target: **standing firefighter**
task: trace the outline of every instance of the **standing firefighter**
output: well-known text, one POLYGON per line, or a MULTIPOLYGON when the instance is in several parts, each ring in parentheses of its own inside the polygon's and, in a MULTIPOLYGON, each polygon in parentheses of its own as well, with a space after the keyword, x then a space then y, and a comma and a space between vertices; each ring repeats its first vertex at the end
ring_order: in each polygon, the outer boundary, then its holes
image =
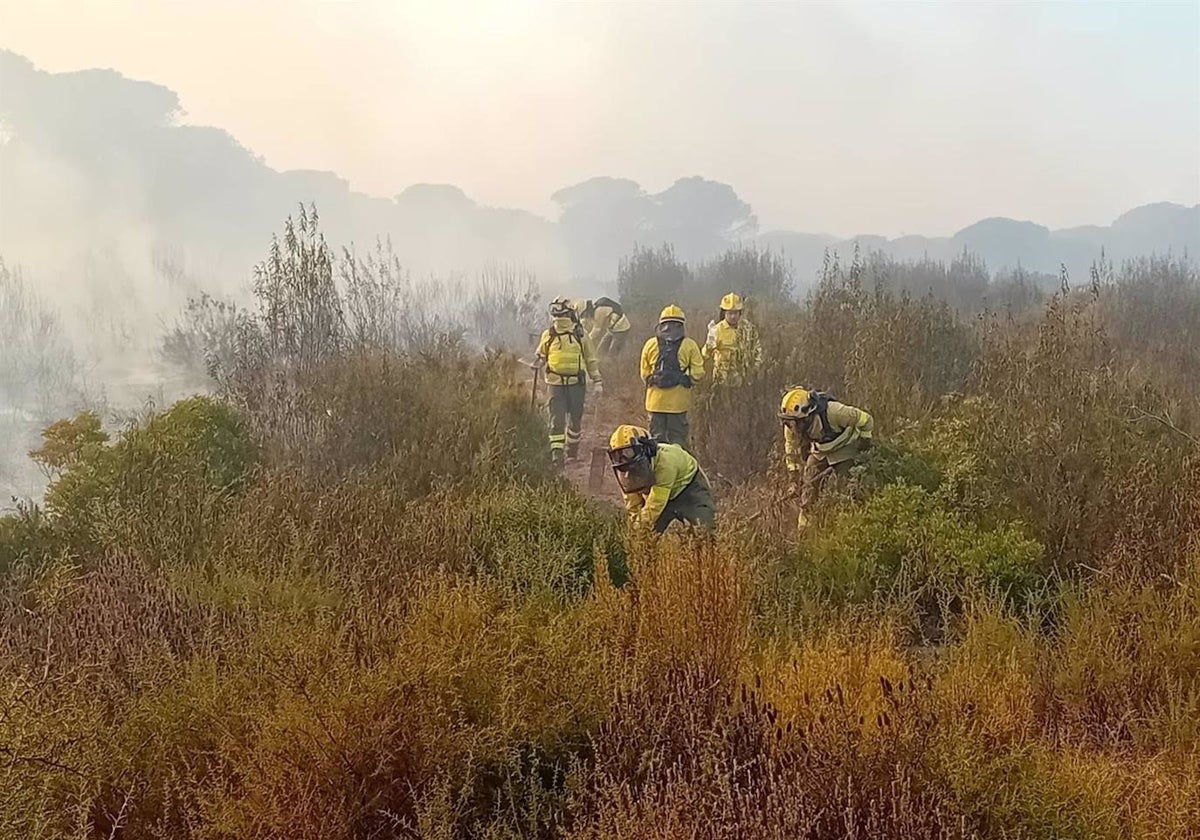
POLYGON ((542 333, 537 352, 539 364, 545 365, 545 381, 549 387, 550 430, 549 437, 552 461, 558 466, 563 462, 564 443, 568 459, 576 458, 581 437, 587 377, 591 376, 597 397, 602 394, 601 376, 593 346, 566 301, 560 298, 550 303, 551 327, 542 333))
POLYGON ((762 350, 756 329, 744 316, 744 302, 738 294, 730 292, 720 302, 719 320, 709 323, 706 341, 703 352, 705 357, 713 360, 712 372, 714 384, 739 384, 746 373, 762 362, 762 350))
POLYGON ((649 433, 660 441, 689 447, 688 411, 691 403, 691 387, 705 375, 703 357, 695 341, 685 336, 685 317, 681 308, 672 304, 663 309, 654 336, 645 343, 641 356, 640 372, 646 387, 645 407, 650 417, 649 433))
POLYGON ((631 325, 619 302, 607 297, 601 297, 594 300, 574 300, 570 304, 599 353, 619 353, 631 329, 631 325))
POLYGON ((834 474, 844 474, 872 445, 873 419, 866 411, 834 400, 824 393, 796 387, 784 394, 779 415, 784 427, 786 468, 801 479, 801 500, 798 527, 802 529, 808 525, 807 512, 818 496, 822 484, 834 474))
POLYGON ((715 528, 715 509, 708 481, 694 457, 678 445, 660 442, 650 436, 646 429, 630 425, 621 425, 612 433, 608 454, 615 475, 624 495, 625 505, 631 521, 661 533, 675 520, 702 527, 710 531, 715 528))

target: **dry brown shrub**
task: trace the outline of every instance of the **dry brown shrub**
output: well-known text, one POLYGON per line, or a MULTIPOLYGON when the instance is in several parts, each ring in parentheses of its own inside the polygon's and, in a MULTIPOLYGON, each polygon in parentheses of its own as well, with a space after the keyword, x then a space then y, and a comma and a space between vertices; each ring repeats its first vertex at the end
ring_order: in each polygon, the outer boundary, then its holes
POLYGON ((1134 564, 1119 566, 1125 574, 1151 575, 1169 572, 1200 525, 1195 501, 1196 458, 1200 448, 1172 424, 1163 397, 1148 385, 1140 385, 1120 363, 1096 310, 1097 291, 1083 297, 1055 296, 1048 305, 1032 345, 1020 333, 993 327, 976 370, 974 386, 983 396, 969 405, 973 443, 1022 515, 1036 526, 1057 567, 1065 570, 1136 558, 1134 564))

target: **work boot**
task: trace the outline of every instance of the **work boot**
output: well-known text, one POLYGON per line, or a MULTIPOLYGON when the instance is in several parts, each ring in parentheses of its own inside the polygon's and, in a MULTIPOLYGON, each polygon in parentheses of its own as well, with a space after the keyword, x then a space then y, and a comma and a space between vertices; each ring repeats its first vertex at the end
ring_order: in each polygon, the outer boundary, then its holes
POLYGON ((561 468, 563 465, 563 450, 559 449, 554 449, 551 453, 552 466, 556 468, 561 468))
POLYGON ((569 446, 566 451, 566 460, 569 462, 574 462, 578 460, 578 447, 571 447, 569 446))

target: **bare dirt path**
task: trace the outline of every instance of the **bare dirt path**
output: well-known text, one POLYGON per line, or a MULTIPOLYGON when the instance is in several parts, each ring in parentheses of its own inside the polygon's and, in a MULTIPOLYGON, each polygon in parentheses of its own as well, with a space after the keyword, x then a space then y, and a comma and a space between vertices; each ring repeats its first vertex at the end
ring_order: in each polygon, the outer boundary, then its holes
MULTIPOLYGON (((646 424, 646 417, 643 408, 644 395, 639 380, 628 381, 627 377, 609 377, 606 372, 606 379, 627 380, 605 384, 607 392, 598 398, 590 385, 586 399, 582 438, 577 459, 564 464, 563 474, 580 492, 590 497, 615 505, 623 505, 622 496, 608 464, 606 452, 610 435, 617 426, 624 423, 646 424)), ((548 417, 548 385, 539 380, 537 392, 536 407, 543 417, 548 417)), ((518 376, 524 379, 526 390, 530 387, 530 370, 523 364, 518 376)), ((628 360, 621 360, 628 366, 628 360)))
POLYGON ((598 397, 589 392, 585 406, 583 433, 578 458, 565 464, 563 474, 581 492, 591 497, 618 505, 622 504, 622 496, 608 463, 606 452, 610 435, 616 426, 628 422, 641 422, 641 412, 631 413, 625 401, 615 394, 598 397))

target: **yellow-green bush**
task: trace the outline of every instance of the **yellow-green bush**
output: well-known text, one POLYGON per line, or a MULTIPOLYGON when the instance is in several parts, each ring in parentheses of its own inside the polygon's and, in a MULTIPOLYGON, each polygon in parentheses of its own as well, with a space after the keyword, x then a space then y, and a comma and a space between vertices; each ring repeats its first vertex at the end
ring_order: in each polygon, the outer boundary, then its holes
POLYGON ((180 561, 202 552, 208 533, 227 502, 246 483, 258 455, 241 416, 226 404, 203 396, 183 401, 142 423, 131 426, 111 446, 95 415, 87 414, 52 425, 44 433, 44 446, 30 454, 53 476, 45 495, 45 539, 75 554, 94 558, 111 547, 126 546, 152 551, 161 561, 180 561))
POLYGON ((892 483, 869 498, 862 506, 840 512, 810 539, 797 570, 835 598, 855 600, 887 596, 902 599, 918 596, 935 599, 980 588, 995 592, 1018 604, 1039 584, 1039 568, 1045 549, 1016 523, 988 530, 965 520, 922 487, 892 483))

